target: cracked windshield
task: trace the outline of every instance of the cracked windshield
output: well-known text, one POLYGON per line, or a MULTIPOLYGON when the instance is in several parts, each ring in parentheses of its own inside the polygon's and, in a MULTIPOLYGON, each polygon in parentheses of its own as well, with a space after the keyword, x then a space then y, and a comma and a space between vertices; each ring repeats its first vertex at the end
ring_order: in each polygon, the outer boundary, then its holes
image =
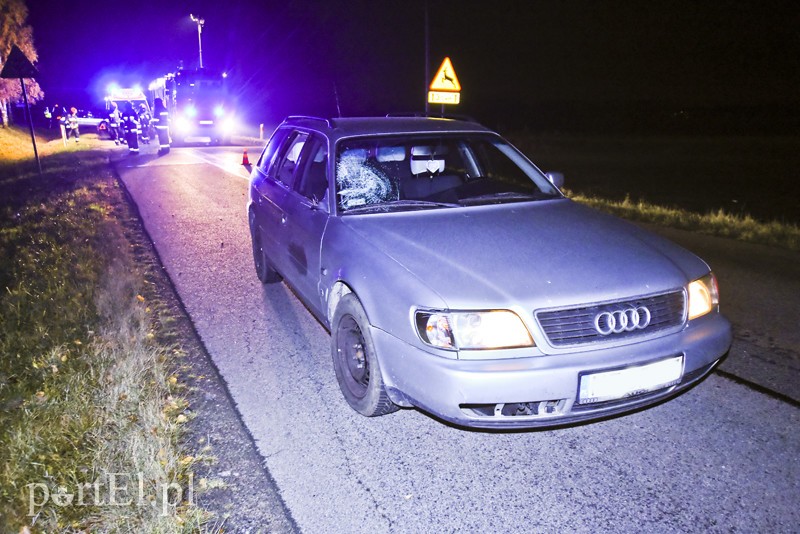
POLYGON ((336 177, 337 201, 340 212, 353 212, 403 210, 539 200, 559 197, 560 193, 538 169, 508 144, 487 136, 462 136, 412 137, 406 136, 347 140, 341 143, 337 152, 336 177))

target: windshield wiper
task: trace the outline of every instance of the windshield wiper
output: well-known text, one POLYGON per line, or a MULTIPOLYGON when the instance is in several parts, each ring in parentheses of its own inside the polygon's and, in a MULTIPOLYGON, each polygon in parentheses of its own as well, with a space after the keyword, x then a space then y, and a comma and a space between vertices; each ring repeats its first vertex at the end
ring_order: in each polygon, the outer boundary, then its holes
POLYGON ((416 208, 459 207, 458 204, 421 200, 413 200, 407 199, 405 200, 396 200, 367 205, 349 209, 345 211, 346 214, 357 213, 363 213, 373 211, 382 211, 386 212, 394 210, 396 208, 416 208))
POLYGON ((468 205, 484 203, 500 203, 508 201, 516 201, 537 200, 551 198, 555 195, 539 192, 532 192, 528 193, 520 192, 498 192, 494 193, 472 196, 460 199, 461 205, 468 205))

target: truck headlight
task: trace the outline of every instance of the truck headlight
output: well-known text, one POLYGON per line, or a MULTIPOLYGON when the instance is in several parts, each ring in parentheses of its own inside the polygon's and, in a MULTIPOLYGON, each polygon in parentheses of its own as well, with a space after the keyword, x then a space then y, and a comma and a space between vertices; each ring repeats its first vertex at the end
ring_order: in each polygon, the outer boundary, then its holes
POLYGON ((192 123, 185 117, 181 116, 177 116, 173 123, 175 130, 179 132, 189 132, 192 128, 192 123))
POLYGON ((512 348, 534 346, 534 342, 524 324, 517 314, 509 310, 492 310, 490 311, 465 311, 455 312, 433 311, 418 311, 415 318, 418 334, 423 342, 432 346, 448 350, 491 349, 512 348))
POLYGON ((233 117, 228 116, 222 120, 221 126, 222 130, 225 134, 231 134, 234 130, 235 126, 235 122, 233 117))
POLYGON ((688 298, 688 319, 690 320, 699 317, 708 313, 715 309, 719 304, 719 292, 716 277, 710 272, 709 274, 690 283, 687 288, 688 298))

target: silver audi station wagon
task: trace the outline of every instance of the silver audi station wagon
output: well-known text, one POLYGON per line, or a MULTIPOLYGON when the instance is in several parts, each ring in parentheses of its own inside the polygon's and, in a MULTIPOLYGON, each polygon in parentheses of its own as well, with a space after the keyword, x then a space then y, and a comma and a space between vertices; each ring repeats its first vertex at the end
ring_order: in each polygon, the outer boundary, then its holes
POLYGON ((256 272, 262 283, 284 280, 330 333, 333 366, 341 391, 352 408, 366 416, 384 415, 402 407, 417 407, 441 419, 466 427, 513 428, 549 426, 604 417, 656 403, 696 384, 726 355, 731 343, 730 323, 720 314, 717 281, 706 263, 686 250, 636 226, 570 201, 558 189, 564 177, 544 174, 519 151, 493 131, 473 122, 425 117, 338 118, 289 117, 275 130, 252 171, 247 207, 256 272))

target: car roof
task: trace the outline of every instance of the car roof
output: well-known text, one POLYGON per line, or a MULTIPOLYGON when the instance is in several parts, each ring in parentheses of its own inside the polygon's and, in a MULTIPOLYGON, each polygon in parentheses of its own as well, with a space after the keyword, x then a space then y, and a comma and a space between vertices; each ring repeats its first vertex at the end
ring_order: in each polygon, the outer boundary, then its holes
POLYGON ((283 121, 282 126, 290 126, 301 127, 317 131, 334 140, 350 137, 370 135, 390 135, 395 134, 465 132, 496 133, 475 121, 447 118, 406 116, 326 118, 303 116, 291 116, 283 121))

